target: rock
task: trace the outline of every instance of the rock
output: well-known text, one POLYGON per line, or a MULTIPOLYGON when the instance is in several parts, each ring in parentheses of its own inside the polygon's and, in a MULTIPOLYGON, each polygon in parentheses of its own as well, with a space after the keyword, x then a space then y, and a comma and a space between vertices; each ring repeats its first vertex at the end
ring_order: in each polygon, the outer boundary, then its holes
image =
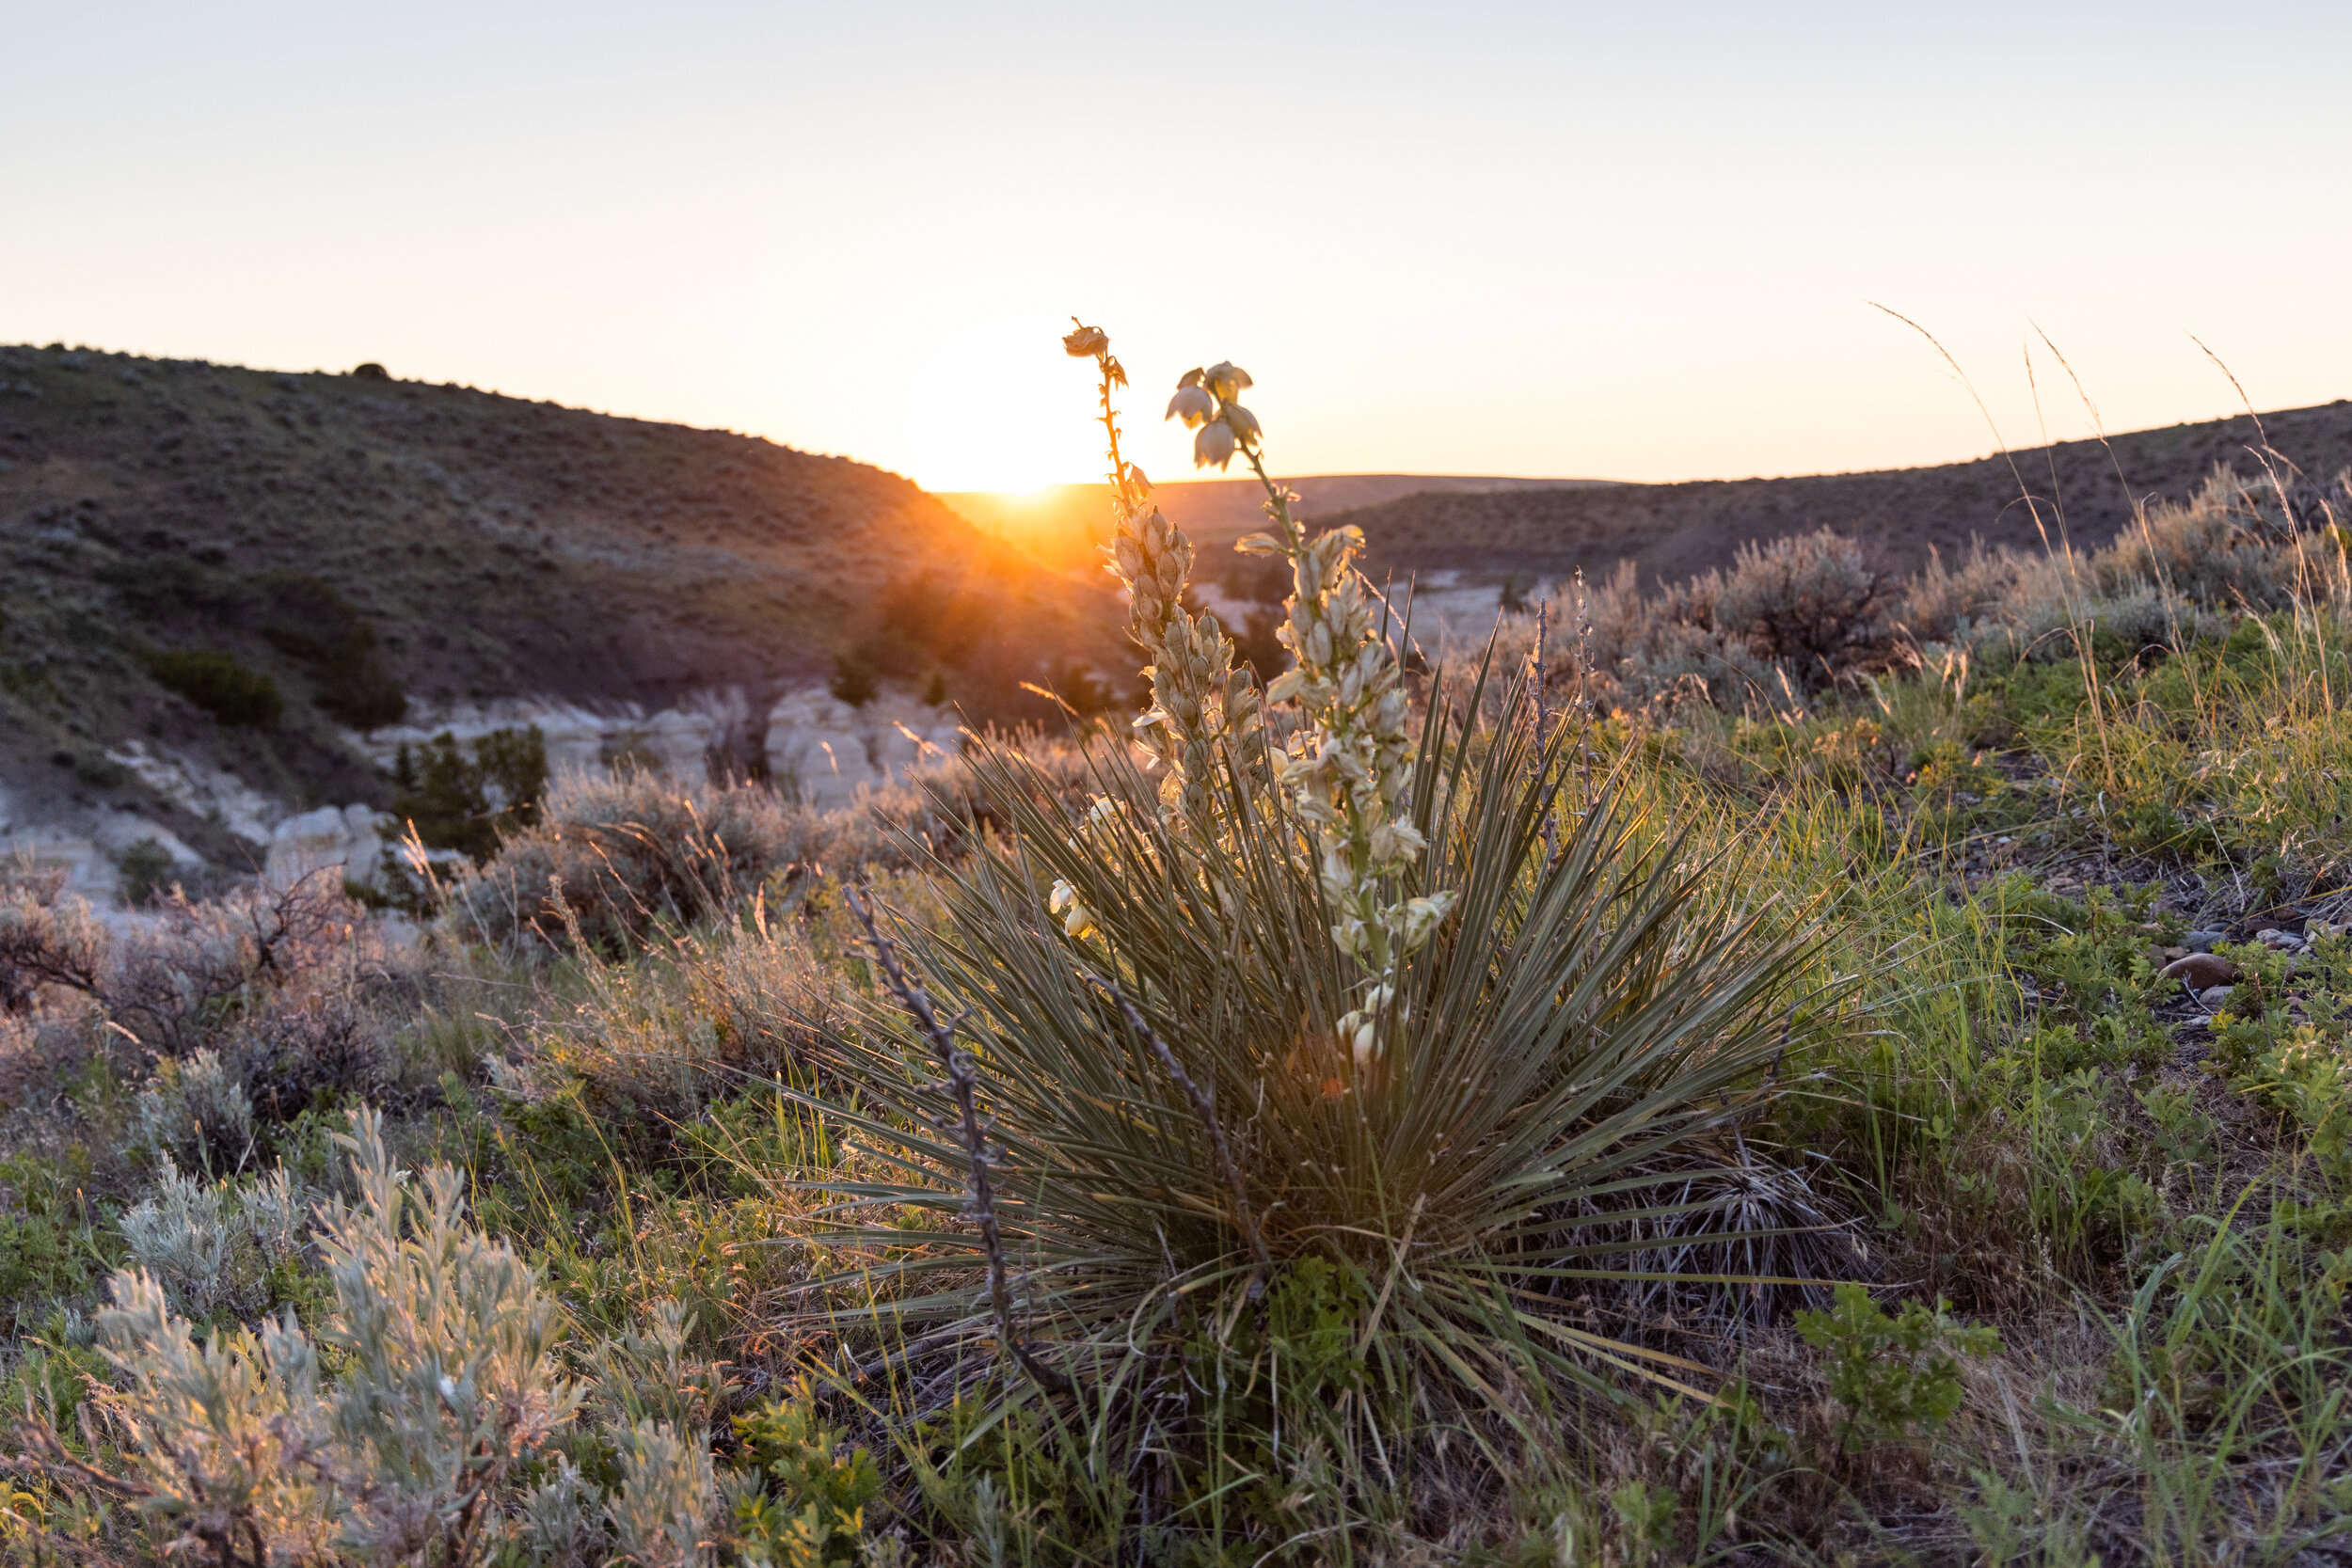
POLYGON ((2199 994, 2198 1001, 2209 1009, 2217 1009, 2226 1004, 2233 992, 2233 987, 2227 985, 2217 985, 2199 994))
POLYGON ((304 879, 330 869, 340 870, 343 879, 363 884, 371 883, 380 863, 382 838, 376 815, 364 804, 341 808, 324 807, 283 819, 275 829, 262 873, 267 882, 277 888, 288 888, 304 879))
POLYGON ((828 806, 853 799, 861 787, 884 786, 902 780, 924 761, 955 756, 961 744, 956 721, 930 708, 884 696, 855 708, 819 689, 787 694, 773 705, 767 718, 765 742, 771 781, 782 793, 808 803, 828 806))
POLYGON ((2269 927, 2256 933, 2256 940, 2265 945, 2282 952, 2299 952, 2304 945, 2303 939, 2292 932, 2280 927, 2269 927))
POLYGON ((373 888, 381 866, 384 829, 392 825, 389 815, 382 816, 368 806, 354 803, 342 809, 352 839, 343 863, 346 881, 373 888))
POLYGON ((2216 944, 2227 939, 2228 932, 2220 930, 2192 930, 2185 936, 2184 942, 2192 953, 2209 953, 2216 944))
POLYGON ((2198 952, 2167 964, 2158 974, 2158 979, 2184 981, 2193 991, 2201 992, 2211 988, 2229 985, 2238 979, 2239 972, 2228 960, 2207 952, 2198 952))

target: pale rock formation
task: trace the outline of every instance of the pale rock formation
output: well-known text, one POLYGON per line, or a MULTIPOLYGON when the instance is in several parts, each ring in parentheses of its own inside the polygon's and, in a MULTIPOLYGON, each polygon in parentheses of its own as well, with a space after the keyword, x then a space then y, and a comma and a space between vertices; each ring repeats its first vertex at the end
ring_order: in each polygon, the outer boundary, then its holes
POLYGON ((536 726, 543 736, 550 775, 600 771, 616 764, 632 763, 684 779, 699 779, 707 775, 710 749, 731 720, 739 720, 747 706, 739 691, 707 694, 685 705, 649 713, 637 704, 621 704, 602 712, 576 704, 521 699, 455 705, 446 709, 420 709, 409 722, 349 736, 355 746, 389 770, 402 746, 419 747, 445 733, 469 745, 495 730, 536 726))
POLYGON ((953 717, 898 694, 884 694, 860 708, 842 703, 820 686, 789 691, 768 708, 763 724, 739 689, 706 693, 680 706, 649 712, 630 704, 597 712, 578 705, 516 700, 421 711, 409 723, 350 737, 362 751, 389 768, 402 745, 420 746, 444 733, 468 745, 495 730, 536 725, 544 736, 550 774, 598 772, 617 764, 634 764, 689 782, 741 777, 752 761, 763 756, 776 787, 816 804, 848 801, 861 787, 898 782, 920 760, 956 754, 961 741, 953 717))
POLYGON ((768 716, 766 752, 772 784, 781 792, 813 804, 829 805, 852 800, 860 788, 899 782, 919 763, 955 755, 961 747, 961 730, 950 716, 900 697, 881 697, 860 708, 843 703, 820 688, 788 693, 772 706, 768 716))
POLYGON ((340 867, 344 880, 372 886, 379 868, 384 833, 392 824, 364 805, 356 804, 342 808, 325 807, 288 817, 277 825, 263 870, 264 879, 272 887, 285 888, 322 871, 340 867))
POLYGON ((143 739, 130 738, 107 750, 106 756, 139 778, 142 783, 198 816, 215 818, 235 835, 262 847, 272 843, 274 823, 287 812, 284 804, 251 788, 232 773, 182 754, 156 754, 143 739))
POLYGON ((202 858, 169 831, 129 811, 104 811, 81 832, 56 824, 22 820, 8 794, 0 790, 0 865, 19 866, 36 876, 63 873, 63 894, 100 906, 117 901, 120 895, 120 880, 115 859, 135 843, 151 841, 166 851, 179 868, 192 869, 203 865, 202 858))

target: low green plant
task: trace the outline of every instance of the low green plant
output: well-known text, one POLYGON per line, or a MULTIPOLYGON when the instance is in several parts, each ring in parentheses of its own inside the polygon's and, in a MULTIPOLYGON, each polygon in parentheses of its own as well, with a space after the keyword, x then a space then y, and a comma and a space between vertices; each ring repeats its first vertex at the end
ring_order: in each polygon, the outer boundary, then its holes
POLYGON ((168 890, 177 867, 176 860, 153 838, 142 838, 126 847, 115 858, 123 901, 132 908, 142 908, 168 890))
POLYGON ((156 649, 144 656, 147 667, 158 683, 229 726, 265 727, 274 724, 283 712, 284 702, 269 675, 249 670, 229 654, 215 650, 156 649))
POLYGON ((383 668, 376 652, 375 628, 330 585, 312 576, 278 572, 262 578, 260 584, 266 621, 263 635, 275 648, 305 664, 317 681, 316 706, 331 717, 364 732, 398 721, 405 713, 408 702, 398 682, 383 668))
POLYGON ((77 1144, 49 1160, 23 1150, 0 1159, 0 1179, 14 1201, 0 1215, 0 1309, 16 1334, 54 1311, 56 1303, 82 1301, 119 1255, 93 1217, 85 1189, 95 1180, 88 1150, 77 1144))
POLYGON ((1999 1352, 2002 1343, 1996 1330, 1954 1320, 1940 1301, 1933 1310, 1914 1300, 1891 1317, 1877 1307, 1866 1287, 1851 1282, 1837 1285, 1831 1311, 1799 1311, 1796 1322, 1802 1338, 1824 1354, 1830 1395, 1845 1407, 1847 1442, 1864 1438, 1896 1438, 1941 1428, 1959 1409, 1962 1402, 1961 1356, 1983 1357, 1999 1352))
POLYGON ((734 1525, 745 1560, 792 1568, 857 1563, 869 1527, 866 1513, 883 1490, 881 1471, 865 1448, 852 1446, 844 1432, 821 1418, 812 1386, 803 1380, 789 1398, 772 1401, 733 1423, 742 1449, 738 1465, 746 1481, 735 1490, 734 1525))
POLYGON ((871 665, 859 654, 846 654, 835 657, 834 673, 827 689, 835 699, 852 706, 862 706, 872 701, 879 691, 879 680, 871 665))

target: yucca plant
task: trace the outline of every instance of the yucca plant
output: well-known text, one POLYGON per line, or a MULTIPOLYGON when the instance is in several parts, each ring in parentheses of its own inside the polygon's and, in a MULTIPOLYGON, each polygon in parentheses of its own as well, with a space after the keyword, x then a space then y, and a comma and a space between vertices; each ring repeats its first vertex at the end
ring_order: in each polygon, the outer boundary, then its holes
MULTIPOLYGON (((981 747, 971 765, 1005 832, 940 876, 945 920, 876 943, 938 994, 935 1030, 955 1026, 987 1138, 969 1137, 908 1062, 950 1048, 916 1037, 886 1002, 827 1067, 842 1087, 827 1107, 895 1177, 841 1189, 843 1197, 958 1214, 976 1174, 990 1180, 1002 1262, 965 1227, 887 1231, 888 1313, 950 1338, 1009 1334, 1046 1387, 1115 1380, 1173 1340, 1254 1343, 1250 1304, 1306 1266, 1340 1278, 1357 1363, 1392 1392, 1436 1386, 1505 1415, 1553 1379, 1674 1378, 1696 1370, 1666 1349, 1591 1327, 1590 1302, 1677 1267, 1725 1282, 1732 1238, 1784 1228, 1768 1200, 1775 1177, 1737 1139, 1737 1124, 1772 1090, 1773 1062, 1821 1018, 1830 996, 1802 981, 1822 942, 1807 914, 1743 895, 1738 865, 1702 864, 1672 827, 1606 777, 1564 803, 1569 737, 1539 735, 1516 697, 1496 724, 1479 723, 1478 677, 1454 698, 1435 680, 1412 728, 1399 674, 1402 626, 1380 627, 1350 566, 1354 539, 1305 535, 1270 483, 1271 546, 1293 560, 1299 584, 1289 625, 1302 665, 1260 696, 1232 669, 1216 622, 1180 608, 1189 548, 1113 448, 1120 507, 1113 566, 1132 586, 1138 639, 1154 654, 1154 705, 1141 724, 1159 778, 1120 747, 1098 752, 1096 806, 1076 819, 1016 752, 981 747), (976 1260, 1013 1287, 997 1303, 976 1260)), ((1176 411, 1223 424, 1206 457, 1243 453, 1263 475, 1256 425, 1231 400, 1248 378, 1223 365, 1186 378, 1176 411)), ((1107 420, 1117 366, 1097 336, 1107 420)))

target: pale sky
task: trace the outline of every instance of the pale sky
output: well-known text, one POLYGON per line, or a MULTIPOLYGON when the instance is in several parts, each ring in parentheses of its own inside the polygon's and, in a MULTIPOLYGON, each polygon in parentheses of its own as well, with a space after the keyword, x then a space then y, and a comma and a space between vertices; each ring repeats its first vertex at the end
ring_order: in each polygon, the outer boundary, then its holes
MULTIPOLYGON (((1877 467, 1978 455, 1993 437, 1929 345, 1865 303, 1882 300, 1939 333, 2017 445, 2039 439, 2022 354, 2037 322, 2068 356, 2115 431, 2232 412, 2237 397, 2187 335, 2218 352, 2265 409, 2352 396, 2352 125, 2344 115, 2352 4, 1185 5, 227 5, 0 2, 0 337, 307 370, 380 359, 397 374, 745 432, 885 465, 935 488, 1025 488, 1099 475, 1085 372, 1055 342, 1072 311, 1106 326, 1133 375, 1134 455, 1161 479, 1188 472, 1187 439, 1157 418, 1178 372, 1226 356, 1249 369, 1277 469, 1683 479, 1877 467)), ((2052 436, 2087 435, 2090 420, 2056 364, 2040 359, 2042 417, 2052 436)))

